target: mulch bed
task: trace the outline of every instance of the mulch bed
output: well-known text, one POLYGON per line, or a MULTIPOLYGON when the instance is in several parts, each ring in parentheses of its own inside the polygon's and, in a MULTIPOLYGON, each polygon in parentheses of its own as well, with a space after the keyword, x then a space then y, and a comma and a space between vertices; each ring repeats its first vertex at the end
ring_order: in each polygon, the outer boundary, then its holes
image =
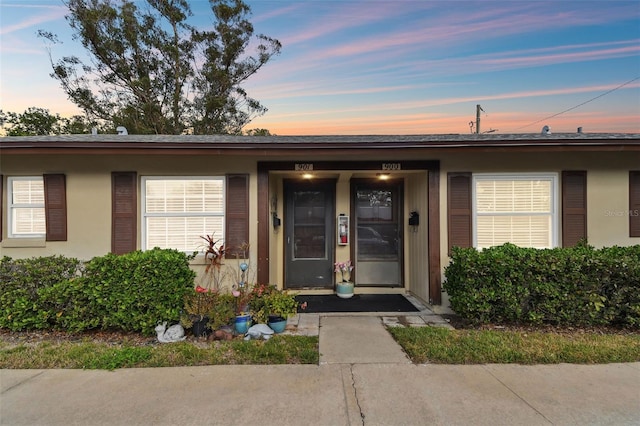
POLYGON ((565 335, 590 334, 608 334, 631 335, 640 335, 640 328, 624 328, 608 326, 569 326, 545 324, 540 325, 518 324, 476 324, 469 320, 454 314, 443 314, 442 317, 456 329, 483 330, 526 332, 536 332, 553 333, 565 335))
MULTIPOLYGON (((109 330, 94 330, 77 333, 71 333, 63 331, 49 330, 41 330, 14 332, 4 329, 0 329, 0 342, 7 343, 10 348, 22 344, 29 345, 44 342, 58 343, 67 342, 79 342, 89 341, 116 346, 126 343, 137 346, 152 346, 160 344, 154 336, 144 336, 138 333, 109 330)), ((456 329, 507 331, 526 332, 542 332, 566 335, 574 335, 590 333, 596 334, 640 335, 640 329, 619 328, 598 326, 578 327, 547 325, 490 324, 476 324, 455 314, 443 314, 442 317, 446 320, 456 329)), ((198 346, 208 345, 210 341, 203 337, 196 337, 191 334, 187 333, 186 341, 191 342, 198 346)), ((240 335, 235 338, 242 338, 240 335)))
MULTIPOLYGON (((151 336, 145 336, 139 333, 113 330, 93 330, 76 333, 54 330, 38 330, 13 332, 6 329, 0 329, 0 342, 6 343, 11 347, 17 346, 22 344, 27 345, 35 345, 43 342, 58 343, 70 342, 75 343, 88 342, 102 343, 112 346, 119 346, 126 343, 130 345, 139 346, 153 346, 162 344, 155 337, 151 336)), ((206 345, 209 341, 204 337, 196 337, 187 333, 185 341, 194 343, 199 346, 206 345)))
POLYGON ((138 333, 115 331, 95 330, 76 333, 54 330, 38 330, 13 332, 6 329, 0 329, 0 341, 12 344, 32 344, 44 342, 58 343, 67 342, 78 342, 89 341, 100 342, 115 346, 123 344, 125 342, 131 342, 138 346, 142 346, 158 344, 157 338, 149 336, 144 336, 138 333))

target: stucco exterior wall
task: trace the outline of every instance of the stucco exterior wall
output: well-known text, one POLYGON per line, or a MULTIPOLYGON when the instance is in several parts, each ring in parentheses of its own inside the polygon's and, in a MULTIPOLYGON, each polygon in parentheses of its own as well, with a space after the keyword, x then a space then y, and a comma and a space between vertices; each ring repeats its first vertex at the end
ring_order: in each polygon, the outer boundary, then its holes
MULTIPOLYGON (((570 152, 550 154, 546 153, 478 153, 441 155, 440 192, 441 199, 440 212, 441 227, 440 232, 442 268, 444 280, 444 270, 449 263, 447 231, 447 172, 497 173, 519 173, 552 172, 558 174, 558 183, 559 187, 562 170, 587 170, 587 237, 589 244, 598 247, 617 245, 626 246, 640 244, 640 238, 629 238, 629 170, 637 170, 640 166, 640 153, 634 152, 570 152)), ((562 245, 561 229, 563 220, 559 213, 558 245, 562 245)), ((558 188, 558 208, 561 209, 560 188, 558 188)), ((442 304, 447 306, 446 294, 442 304)))
MULTIPOLYGON (((257 259, 257 210, 255 205, 257 196, 256 161, 241 157, 197 156, 185 155, 171 156, 167 155, 135 156, 48 156, 36 155, 16 156, 1 160, 2 172, 4 176, 22 176, 41 175, 45 173, 64 173, 66 178, 67 214, 68 241, 56 242, 46 242, 42 239, 30 241, 22 239, 7 239, 6 228, 0 247, 3 255, 17 258, 58 254, 85 260, 111 252, 111 171, 136 171, 140 183, 140 176, 208 176, 223 175, 227 173, 250 173, 250 231, 251 241, 250 260, 257 259)), ((138 238, 137 247, 141 247, 140 237, 141 231, 140 214, 138 214, 138 238)), ((141 205, 140 185, 138 185, 138 213, 141 205)), ((3 203, 3 217, 6 218, 6 203, 3 203)))
POLYGON ((405 207, 404 211, 405 247, 405 287, 417 297, 426 302, 429 302, 429 277, 428 268, 429 264, 428 247, 428 218, 427 214, 428 198, 428 180, 426 171, 407 175, 405 179, 405 207), (414 211, 420 214, 420 224, 414 227, 408 226, 409 213, 414 211))
MULTIPOLYGON (((640 238, 629 237, 629 174, 631 167, 626 170, 598 169, 589 171, 587 175, 587 197, 588 239, 589 243, 597 247, 617 245, 624 246, 640 244, 640 238)), ((640 157, 634 168, 640 168, 640 157)))
MULTIPOLYGON (((257 267, 258 208, 257 157, 246 156, 194 155, 184 153, 173 155, 13 155, 0 158, 0 169, 5 178, 9 176, 41 175, 45 173, 65 173, 66 179, 68 241, 47 243, 43 239, 27 241, 7 240, 7 205, 3 202, 4 237, 0 245, 0 254, 17 258, 58 254, 86 260, 110 252, 111 245, 111 171, 135 171, 139 177, 172 175, 181 176, 213 176, 231 173, 250 173, 250 255, 249 262, 254 271, 257 267)), ((589 243, 597 247, 640 244, 640 238, 628 237, 628 171, 640 169, 640 152, 559 152, 554 154, 535 152, 485 152, 480 149, 475 152, 436 152, 426 151, 418 156, 400 152, 395 161, 410 160, 440 160, 440 249, 442 272, 447 265, 447 172, 497 173, 551 172, 559 174, 564 170, 587 170, 587 234, 589 243)), ((384 292, 409 290, 422 300, 429 301, 428 276, 428 179, 425 171, 398 171, 397 176, 405 179, 404 195, 404 288, 366 288, 367 292, 384 292), (411 230, 407 224, 408 213, 414 210, 420 212, 420 226, 411 230)), ((269 219, 269 282, 281 286, 284 281, 284 212, 282 179, 287 175, 283 171, 270 174, 270 198, 275 195, 275 207, 283 225, 275 230, 269 219)), ((336 214, 351 214, 350 180, 354 177, 373 176, 371 171, 332 170, 324 173, 338 179, 336 190, 336 214)), ((336 261, 348 260, 351 255, 350 246, 336 246, 336 261)), ((363 155, 352 161, 381 160, 380 155, 363 155)), ((194 268, 200 273, 204 263, 199 259, 194 262, 194 268)), ((333 156, 323 155, 313 160, 336 160, 333 156)), ((141 223, 138 213, 138 247, 140 247, 141 223)), ((138 184, 138 209, 140 213, 140 189, 138 184)), ((446 294, 441 302, 447 306, 446 294)), ((279 161, 297 159, 282 157, 279 161)), ((561 233, 557 239, 561 243, 561 233)))

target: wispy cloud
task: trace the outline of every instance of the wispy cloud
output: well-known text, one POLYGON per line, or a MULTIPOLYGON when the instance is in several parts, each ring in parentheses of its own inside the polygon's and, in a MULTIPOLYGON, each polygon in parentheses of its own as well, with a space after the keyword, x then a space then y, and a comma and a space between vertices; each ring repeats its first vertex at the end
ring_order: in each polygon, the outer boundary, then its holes
POLYGON ((522 51, 518 52, 502 53, 493 57, 486 55, 472 57, 464 61, 471 65, 493 70, 498 69, 506 69, 548 65, 572 62, 578 62, 637 56, 640 52, 640 40, 632 40, 624 43, 630 45, 626 46, 607 48, 590 48, 587 50, 577 52, 573 51, 574 46, 565 46, 566 51, 552 54, 538 54, 534 52, 522 51))
MULTIPOLYGON (((44 23, 58 20, 63 18, 68 11, 67 7, 59 6, 38 6, 37 9, 46 9, 46 12, 33 16, 32 16, 9 25, 3 25, 0 29, 0 35, 4 35, 38 26, 44 23)), ((9 7, 16 6, 3 4, 2 9, 9 7)), ((34 6, 28 7, 25 5, 18 7, 27 8, 34 8, 34 6)))
MULTIPOLYGON (((423 50, 434 50, 434 44, 438 48, 461 43, 478 43, 488 39, 494 39, 511 35, 548 31, 555 28, 562 29, 623 19, 633 16, 631 8, 613 8, 603 13, 602 9, 592 9, 585 7, 564 12, 554 12, 549 10, 550 4, 545 2, 523 3, 516 2, 506 3, 480 3, 475 6, 467 2, 452 3, 451 11, 441 15, 429 16, 419 21, 411 20, 411 11, 397 6, 408 2, 380 3, 390 7, 383 10, 367 7, 357 23, 361 25, 377 21, 387 21, 394 16, 407 15, 408 23, 399 30, 392 27, 386 30, 382 28, 373 35, 360 37, 356 39, 351 38, 320 51, 314 50, 313 55, 318 59, 330 57, 346 57, 390 50, 399 47, 405 51, 410 48, 419 48, 423 50), (458 9, 465 7, 464 14, 458 9), (490 7, 496 4, 501 6, 490 7)), ((329 34, 350 26, 347 20, 321 22, 291 38, 289 43, 315 39, 325 34, 329 34)))
MULTIPOLYGON (((510 100, 514 99, 523 101, 529 98, 555 96, 562 96, 586 93, 596 94, 605 92, 616 88, 620 84, 609 84, 605 85, 584 86, 580 87, 537 90, 516 91, 492 95, 477 95, 465 97, 447 97, 443 98, 380 103, 343 106, 331 104, 323 108, 321 102, 316 102, 314 110, 306 112, 304 110, 286 111, 280 113, 274 112, 271 118, 276 120, 287 118, 310 116, 320 117, 329 115, 362 114, 380 113, 391 114, 410 114, 416 111, 424 111, 429 108, 450 105, 494 101, 510 100)), ((640 81, 625 86, 619 90, 640 89, 640 81)))
POLYGON ((328 4, 329 12, 316 18, 317 12, 309 13, 305 18, 307 22, 303 30, 284 35, 282 42, 287 46, 292 46, 320 39, 326 36, 332 36, 348 29, 354 29, 376 23, 387 22, 395 17, 400 17, 419 9, 424 9, 429 6, 423 3, 413 2, 371 2, 362 3, 356 2, 337 2, 328 4))
POLYGON ((359 16, 352 18, 351 24, 358 26, 381 21, 375 32, 363 31, 362 35, 340 32, 350 27, 346 19, 329 19, 325 14, 313 21, 302 30, 283 39, 284 53, 261 71, 261 77, 273 82, 295 80, 306 74, 318 74, 316 70, 322 70, 317 80, 339 77, 344 80, 346 73, 364 73, 381 78, 395 79, 400 67, 402 72, 433 76, 453 75, 532 67, 637 56, 640 49, 638 39, 605 43, 577 44, 563 43, 538 49, 514 51, 499 51, 475 55, 462 54, 476 47, 483 52, 494 43, 490 40, 507 39, 528 34, 547 34, 551 31, 565 31, 585 25, 627 20, 638 13, 631 5, 606 8, 591 8, 582 4, 572 10, 564 3, 566 10, 548 11, 549 7, 558 8, 558 3, 534 2, 485 2, 480 5, 467 2, 454 2, 451 11, 428 14, 424 18, 414 19, 406 7, 417 2, 375 2, 379 9, 359 16), (407 16, 407 23, 399 26, 387 23, 400 16, 407 16), (298 49, 297 43, 311 43, 311 49, 298 49), (387 7, 385 14, 380 13, 383 6, 387 7), (458 9, 465 7, 465 14, 458 9))

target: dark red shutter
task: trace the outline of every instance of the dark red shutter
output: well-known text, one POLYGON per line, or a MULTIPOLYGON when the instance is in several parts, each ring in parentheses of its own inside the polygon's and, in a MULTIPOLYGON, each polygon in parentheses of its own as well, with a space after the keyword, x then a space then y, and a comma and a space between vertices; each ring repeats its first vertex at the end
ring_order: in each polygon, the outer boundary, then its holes
POLYGON ((629 237, 640 237, 640 171, 629 171, 629 237))
POLYGON ((226 205, 225 218, 226 224, 225 237, 226 257, 231 258, 240 257, 242 254, 239 249, 243 244, 249 243, 249 174, 231 174, 226 176, 226 205))
POLYGON ((136 172, 112 172, 112 238, 111 251, 115 254, 122 254, 137 250, 137 176, 136 172))
POLYGON ((3 231, 3 218, 2 211, 3 213, 4 203, 3 190, 4 182, 3 175, 0 174, 0 241, 2 241, 3 231))
POLYGON ((587 201, 586 197, 587 175, 587 171, 562 171, 562 247, 572 247, 581 240, 587 238, 587 201))
POLYGON ((450 172, 448 175, 448 197, 447 201, 448 223, 448 242, 449 252, 453 246, 461 247, 472 247, 472 203, 471 196, 472 174, 468 172, 450 172))
POLYGON ((64 174, 45 174, 43 177, 44 186, 45 206, 46 234, 46 241, 67 241, 67 219, 66 196, 66 180, 64 174))

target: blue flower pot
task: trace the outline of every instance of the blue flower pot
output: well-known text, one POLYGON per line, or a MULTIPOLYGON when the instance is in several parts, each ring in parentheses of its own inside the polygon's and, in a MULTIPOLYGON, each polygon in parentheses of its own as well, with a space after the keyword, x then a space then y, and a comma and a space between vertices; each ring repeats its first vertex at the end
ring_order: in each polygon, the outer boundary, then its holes
POLYGON ((238 334, 245 334, 250 326, 251 326, 251 316, 247 314, 246 315, 242 315, 236 316, 234 326, 235 324, 235 329, 238 334))
POLYGON ((287 321, 288 320, 280 318, 282 319, 272 321, 268 321, 268 326, 276 333, 281 333, 285 330, 287 322, 287 321))

